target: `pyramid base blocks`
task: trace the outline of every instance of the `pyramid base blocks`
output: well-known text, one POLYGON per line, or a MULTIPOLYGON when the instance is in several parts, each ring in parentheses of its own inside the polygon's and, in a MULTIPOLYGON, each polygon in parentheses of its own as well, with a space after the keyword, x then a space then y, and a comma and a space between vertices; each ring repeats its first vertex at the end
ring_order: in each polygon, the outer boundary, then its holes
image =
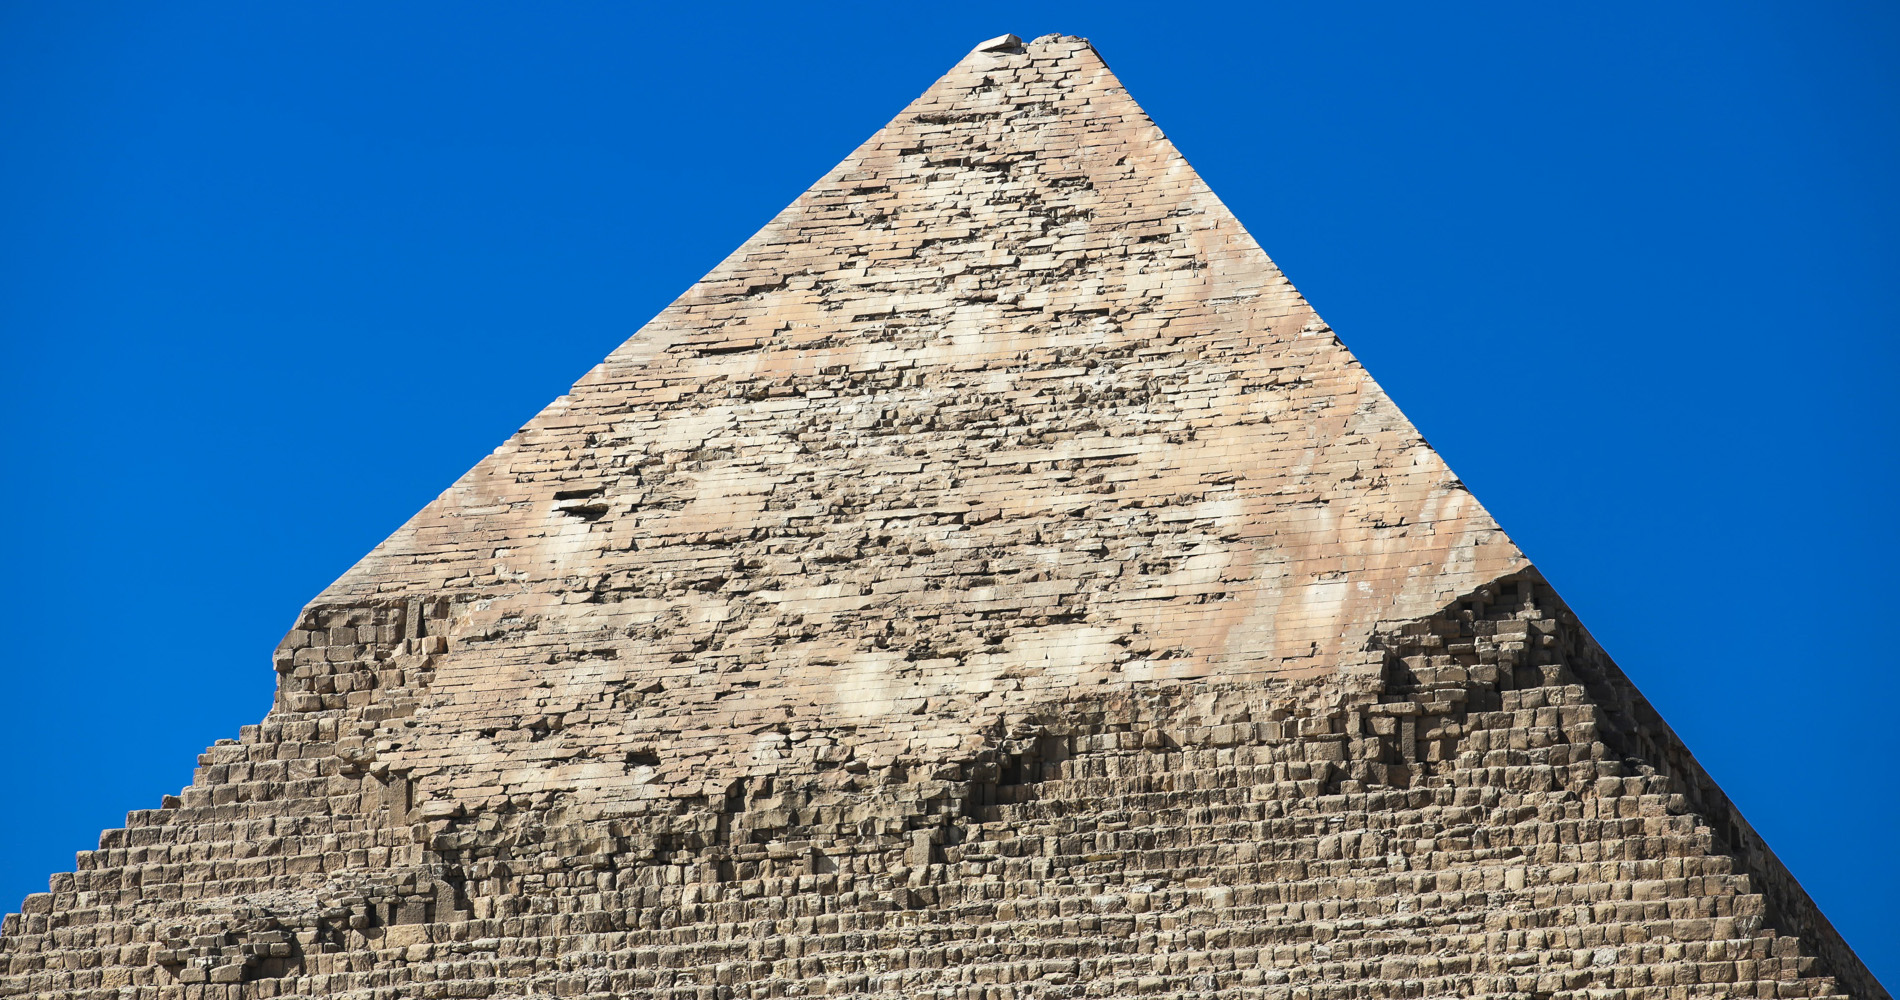
MULTIPOLYGON (((285 711, 206 753, 198 780, 176 807, 139 813, 6 924, 5 980, 13 996, 178 998, 341 994, 390 997, 587 996, 768 997, 859 995, 930 997, 1242 996, 1267 998, 1484 996, 1625 998, 1881 996, 1877 983, 1841 984, 1825 955, 1839 940, 1697 767, 1534 573, 1499 581, 1432 617, 1380 634, 1361 662, 1324 681, 1166 684, 1009 715, 958 761, 865 765, 846 746, 790 747, 781 764, 722 791, 617 816, 579 815, 564 801, 479 813, 422 802, 351 735, 378 725, 357 705, 285 711)), ((427 656, 397 654, 382 669, 427 672, 427 656)))

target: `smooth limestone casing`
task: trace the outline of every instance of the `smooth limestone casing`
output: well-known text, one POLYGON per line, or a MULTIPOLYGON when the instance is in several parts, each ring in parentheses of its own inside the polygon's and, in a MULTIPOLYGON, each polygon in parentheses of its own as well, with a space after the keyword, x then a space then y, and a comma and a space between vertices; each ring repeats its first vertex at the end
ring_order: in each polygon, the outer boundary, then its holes
POLYGON ((309 605, 278 651, 279 701, 267 721, 208 751, 192 788, 137 814, 4 925, 0 993, 42 996, 1120 996, 1885 996, 1805 896, 1509 541, 1081 39, 985 44, 582 380, 309 605))

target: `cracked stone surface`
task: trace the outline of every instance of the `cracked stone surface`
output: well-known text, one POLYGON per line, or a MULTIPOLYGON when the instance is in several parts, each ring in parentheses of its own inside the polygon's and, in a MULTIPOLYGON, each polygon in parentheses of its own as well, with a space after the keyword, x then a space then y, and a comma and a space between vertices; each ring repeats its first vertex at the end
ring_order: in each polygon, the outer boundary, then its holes
POLYGON ((1629 998, 1886 996, 1798 886, 1522 555, 1080 38, 1000 36, 972 53, 738 250, 305 608, 274 656, 280 692, 269 718, 207 751, 191 788, 129 818, 3 925, 0 995, 131 998, 565 996, 1051 998, 1142 995, 1284 998, 1477 996, 1629 998))

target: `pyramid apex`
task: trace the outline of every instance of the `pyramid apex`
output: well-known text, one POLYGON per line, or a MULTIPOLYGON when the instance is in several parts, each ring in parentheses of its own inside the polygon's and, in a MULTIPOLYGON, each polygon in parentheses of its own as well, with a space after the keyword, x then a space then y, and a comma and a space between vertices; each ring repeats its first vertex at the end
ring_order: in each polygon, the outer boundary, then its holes
POLYGON ((1022 50, 1023 42, 1020 37, 1012 33, 1007 33, 985 40, 974 47, 973 52, 1018 52, 1022 50))

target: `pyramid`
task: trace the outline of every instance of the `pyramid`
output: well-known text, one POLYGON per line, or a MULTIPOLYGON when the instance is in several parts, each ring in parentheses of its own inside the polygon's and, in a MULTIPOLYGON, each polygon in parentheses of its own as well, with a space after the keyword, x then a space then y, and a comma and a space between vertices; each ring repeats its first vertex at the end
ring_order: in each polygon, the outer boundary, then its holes
POLYGON ((203 754, 192 786, 129 818, 0 928, 0 996, 152 998, 347 997, 1254 997, 1887 997, 1790 875, 1532 566, 1118 83, 1084 39, 987 41, 674 303, 307 606, 275 654, 280 689, 269 717, 203 754))

